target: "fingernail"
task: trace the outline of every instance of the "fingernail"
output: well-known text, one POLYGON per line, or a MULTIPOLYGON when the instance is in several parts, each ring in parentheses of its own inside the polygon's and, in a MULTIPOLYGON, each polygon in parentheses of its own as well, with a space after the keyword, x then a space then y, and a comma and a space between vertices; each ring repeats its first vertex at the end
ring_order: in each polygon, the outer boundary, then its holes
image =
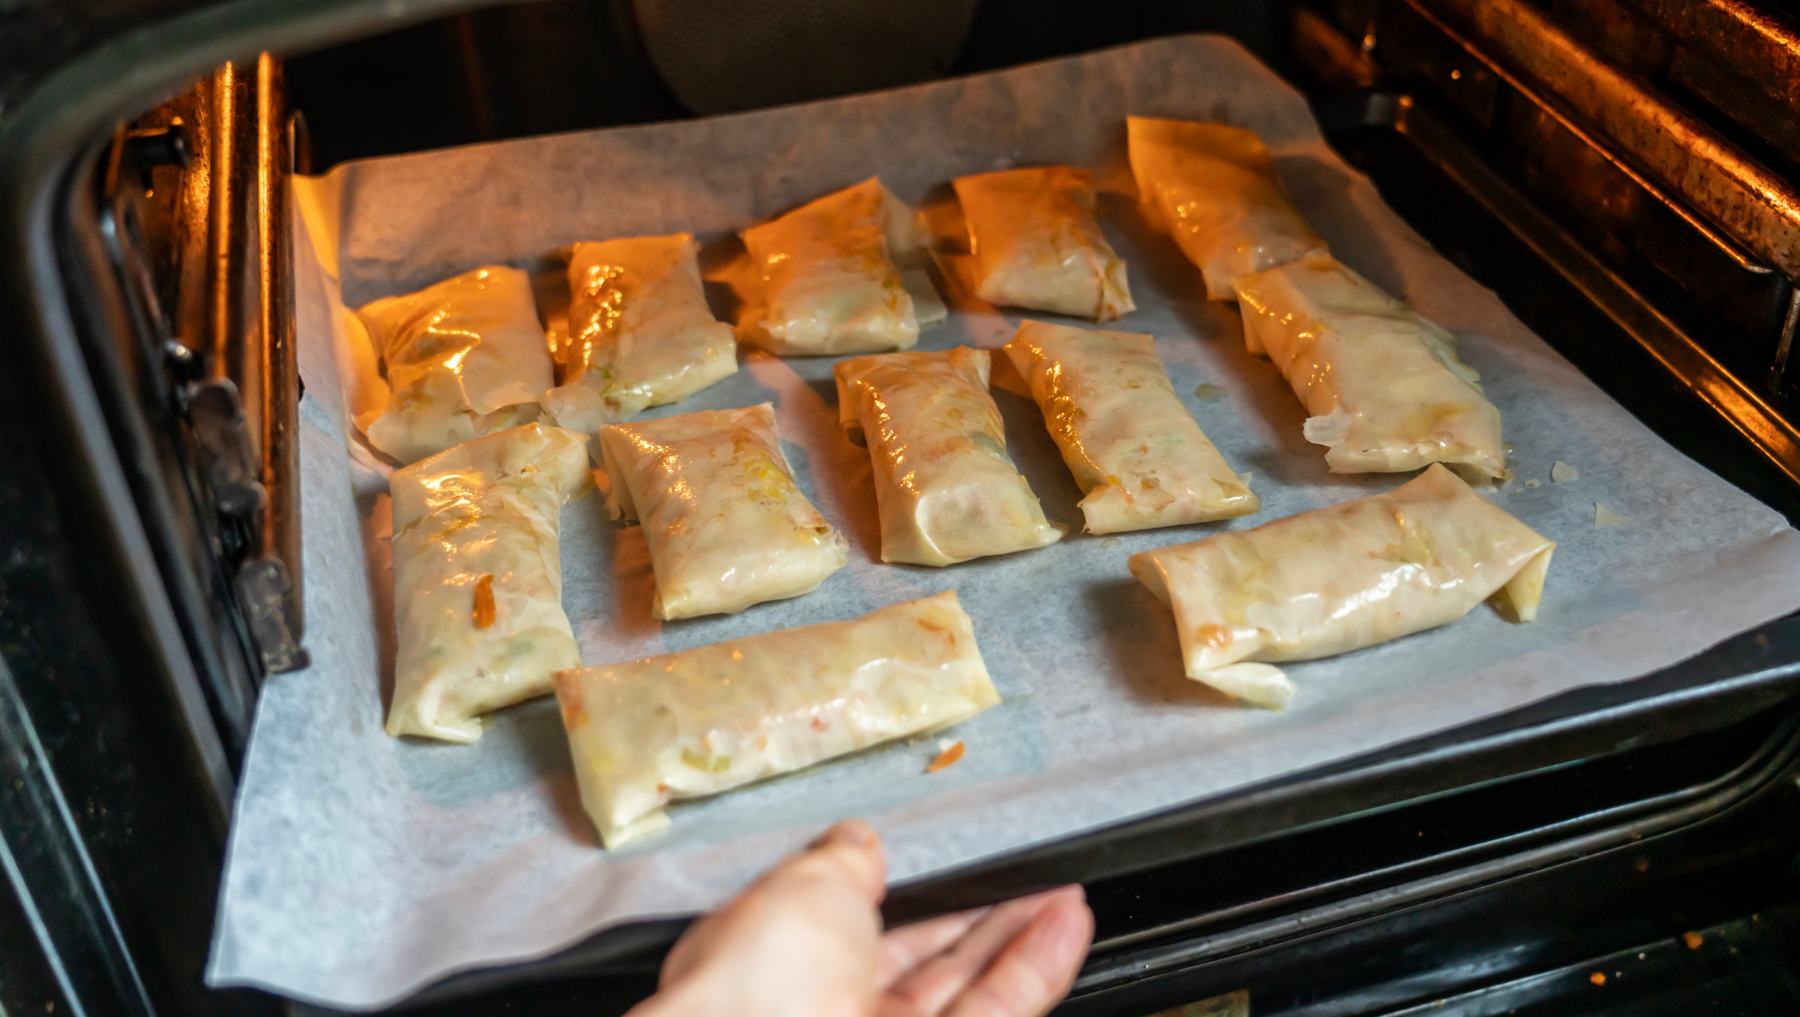
POLYGON ((878 838, 872 827, 862 820, 845 820, 833 825, 814 842, 814 846, 843 845, 866 849, 874 845, 878 838))

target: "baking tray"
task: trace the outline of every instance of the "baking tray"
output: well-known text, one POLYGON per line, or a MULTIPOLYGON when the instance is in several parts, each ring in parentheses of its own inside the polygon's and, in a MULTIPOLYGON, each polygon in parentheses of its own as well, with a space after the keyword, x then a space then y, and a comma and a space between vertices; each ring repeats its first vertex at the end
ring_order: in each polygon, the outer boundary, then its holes
MULTIPOLYGON (((887 909, 891 921, 1004 899, 1016 893, 1069 880, 1096 882, 1368 816, 1393 813, 1422 803, 1720 729, 1793 702, 1800 691, 1800 618, 1769 623, 1674 667, 1628 683, 1578 690, 1512 713, 1273 782, 1267 786, 1002 857, 977 868, 925 878, 891 889, 887 909)), ((1535 256, 1519 235, 1554 225, 1490 178, 1478 200, 1459 190, 1436 164, 1446 158, 1470 164, 1469 150, 1443 151, 1453 141, 1435 119, 1390 92, 1331 103, 1320 115, 1329 137, 1406 214, 1413 209, 1394 195, 1409 194, 1439 219, 1426 235, 1483 280, 1510 274, 1517 286, 1501 294, 1535 292, 1541 304, 1564 308, 1584 298, 1567 278, 1588 265, 1535 256), (1401 132, 1389 112, 1410 107, 1414 134, 1401 132), (1372 141, 1388 150, 1380 165, 1357 150, 1372 141), (1399 166, 1391 156, 1402 149, 1412 158, 1399 166)), ((686 923, 673 921, 613 928, 553 958, 452 977, 423 991, 413 1003, 433 1014, 462 1014, 504 988, 539 982, 589 979, 568 987, 569 1013, 600 999, 624 1006, 619 991, 642 993, 653 983, 661 952, 686 923)), ((1793 518, 1800 498, 1747 442, 1700 401, 1644 383, 1656 380, 1656 361, 1610 356, 1599 379, 1613 395, 1696 458, 1759 494, 1793 518)), ((1179 944, 1135 950, 1102 939, 1077 985, 1075 996, 1086 1008, 1115 1006, 1122 979, 1134 982, 1193 964, 1179 944)), ((1616 323, 1641 317, 1593 309, 1572 354, 1580 367, 1633 341, 1616 323)), ((1653 819, 1682 805, 1659 798, 1647 804, 1653 819)), ((1738 804, 1736 795, 1702 802, 1709 814, 1738 804)), ((1495 876, 1489 865, 1440 896, 1495 876)), ((1530 238, 1568 248, 1572 239, 1559 234, 1530 238)), ((1381 914, 1417 902, 1383 900, 1381 914)), ((1638 839, 1651 824, 1640 819, 1628 835, 1638 839)), ((1531 325, 1539 322, 1527 307, 1520 312, 1531 325)), ((1134 942, 1149 931, 1132 927, 1134 942)))
MULTIPOLYGON (((1059 836, 1041 837, 1031 850, 1020 852, 988 852, 989 860, 977 866, 946 870, 940 865, 928 885, 934 888, 935 897, 919 897, 917 905, 909 905, 911 891, 903 888, 896 896, 894 910, 896 916, 947 906, 985 894, 1002 894, 1047 880, 1052 881, 1076 875, 1095 875, 1109 871, 1123 872, 1141 866, 1155 864, 1170 851, 1192 850, 1195 844, 1177 845, 1168 834, 1175 824, 1185 823, 1219 827, 1216 833, 1231 835, 1218 821, 1220 803, 1226 799, 1239 798, 1249 788, 1249 796, 1240 802, 1247 808, 1254 806, 1265 789, 1266 779, 1250 779, 1219 789, 1220 793, 1195 793, 1189 797, 1200 799, 1200 804, 1153 811, 1154 819, 1142 823, 1142 812, 1136 818, 1141 821, 1127 826, 1135 832, 1129 835, 1120 832, 1113 823, 1097 824, 1085 832, 1091 834, 1103 829, 1114 831, 1106 837, 1112 845, 1105 851, 1091 850, 1096 842, 1083 837, 1068 841, 1059 836), (1011 882, 998 876, 1002 872, 1011 873, 1015 877, 1011 882)), ((1183 67, 1188 65, 1188 84, 1192 84, 1192 65, 1197 62, 1224 79, 1211 105, 1195 100, 1191 94, 1181 103, 1181 108, 1154 108, 1140 111, 1174 113, 1196 116, 1243 114, 1247 103, 1254 104, 1247 94, 1263 89, 1265 99, 1291 114, 1298 99, 1277 83, 1271 84, 1270 76, 1233 45, 1216 39, 1173 39, 1110 54, 1102 54, 1075 62, 1063 62, 970 80, 963 87, 1000 94, 1001 99, 1016 90, 1024 90, 1024 82, 1035 76, 1072 74, 1070 63, 1082 63, 1082 69, 1103 86, 1130 88, 1129 77, 1149 67, 1161 73, 1152 77, 1160 84, 1176 80, 1184 73, 1183 67), (1266 92, 1271 87, 1275 90, 1271 99, 1266 92)), ((439 180, 439 186, 472 188, 478 185, 516 188, 522 186, 508 157, 533 156, 554 159, 559 157, 549 146, 564 145, 573 149, 574 141, 565 142, 560 139, 543 139, 529 152, 504 150, 504 146, 470 151, 468 155, 475 165, 487 167, 485 173, 465 173, 463 179, 439 180)), ((438 243, 437 258, 460 259, 464 265, 488 259, 481 256, 494 249, 510 247, 517 258, 520 249, 537 253, 549 245, 517 235, 495 237, 492 230, 474 232, 468 236, 456 235, 433 237, 438 243)), ((1409 281, 1417 287, 1420 282, 1408 279, 1411 272, 1424 272, 1429 277, 1453 281, 1454 277, 1444 275, 1452 270, 1438 262, 1434 263, 1417 248, 1404 248, 1403 266, 1390 265, 1384 273, 1370 267, 1366 259, 1349 258, 1357 267, 1393 276, 1398 272, 1399 288, 1409 296, 1416 295, 1406 289, 1409 281)), ((756 203, 764 212, 773 211, 819 188, 816 180, 759 177, 759 184, 767 192, 756 194, 756 203)), ((1348 186, 1357 197, 1356 211, 1335 210, 1336 221, 1327 225, 1328 238, 1335 233, 1340 237, 1357 224, 1357 216, 1388 216, 1376 201, 1372 206, 1366 190, 1359 191, 1356 181, 1335 172, 1327 178, 1333 186, 1348 186)), ((233 918, 242 918, 242 908, 234 913, 232 896, 234 887, 242 897, 245 882, 258 875, 258 865, 268 862, 270 856, 252 855, 247 866, 239 850, 241 845, 234 843, 234 854, 222 908, 222 927, 228 926, 233 918)), ((240 836, 247 822, 253 829, 260 824, 265 833, 270 814, 266 804, 257 799, 257 745, 253 743, 251 760, 246 775, 244 798, 239 807, 240 836)), ((612 952, 627 948, 634 940, 638 945, 651 944, 665 939, 671 927, 670 923, 636 924, 606 938, 612 952)), ((429 258, 410 259, 403 257, 381 267, 388 275, 387 286, 423 281, 438 270, 429 258), (404 279, 405 273, 412 273, 422 278, 404 279)), ((1530 688, 1543 688, 1548 692, 1589 681, 1623 677, 1617 674, 1558 674, 1545 671, 1534 673, 1533 680, 1549 684, 1525 683, 1517 692, 1525 701, 1536 697, 1525 691, 1530 688)), ((1310 123, 1302 105, 1299 109, 1300 121, 1285 121, 1286 135, 1267 122, 1258 122, 1252 109, 1250 122, 1270 134, 1280 151, 1284 146, 1305 145, 1310 123)), ((1274 394, 1263 392, 1255 399, 1253 408, 1239 408, 1247 414, 1278 413, 1272 407, 1279 405, 1288 407, 1287 416, 1294 416, 1287 393, 1276 390, 1274 394)), ((352 257, 325 267, 331 273, 342 271, 346 279, 358 272, 364 277, 360 284, 367 291, 369 267, 354 263, 357 249, 354 243, 349 248, 352 257)), ((1269 814, 1271 830, 1299 821, 1292 810, 1282 815, 1279 809, 1272 809, 1269 814)), ((923 89, 894 94, 893 100, 902 104, 909 100, 920 101, 938 86, 927 86, 923 89)), ((1151 289, 1167 286, 1169 279, 1185 277, 1176 275, 1165 258, 1159 270, 1161 279, 1151 289)), ((352 205, 361 200, 375 200, 378 195, 356 193, 354 187, 347 187, 342 199, 352 205)), ((1166 543, 1181 539, 1191 539, 1201 534, 1184 535, 1176 530, 1152 538, 1152 543, 1166 543)), ((1217 308, 1200 308, 1190 312, 1215 322, 1206 328, 1221 327, 1217 308)), ((1467 326, 1467 319, 1457 320, 1457 308, 1434 308, 1427 306, 1427 310, 1444 316, 1448 310, 1450 324, 1467 326)), ((979 152, 969 152, 958 171, 989 168, 976 161, 979 152)), ((1524 335, 1515 322, 1508 326, 1503 320, 1497 328, 1506 333, 1509 341, 1525 341, 1514 337, 1524 335)), ((1035 158, 1071 158, 1054 152, 1024 154, 1014 151, 1011 156, 1028 161, 1035 158)), ((1005 320, 990 317, 983 322, 988 331, 1010 331, 1005 320)), ((1470 642, 1470 632, 1479 631, 1474 619, 1462 627, 1458 642, 1465 646, 1470 642)), ((1306 209, 1315 214, 1333 211, 1333 206, 1319 204, 1321 196, 1313 192, 1311 206, 1306 209)), ((1009 408, 1009 425, 1021 423, 1013 417, 1023 416, 1025 426, 1035 426, 1028 409, 1021 414, 1009 408)), ((1135 260, 1148 249, 1142 245, 1152 242, 1138 238, 1128 256, 1135 260)), ((1418 245, 1417 237, 1403 232, 1393 238, 1404 245, 1418 245)), ((875 96, 838 104, 839 114, 857 104, 873 101, 875 96)), ((329 411, 315 403, 311 408, 314 423, 330 423, 316 414, 329 411)), ((1376 490, 1386 485, 1377 479, 1364 478, 1363 487, 1376 490)), ((1177 369, 1178 379, 1190 388, 1193 380, 1191 369, 1185 375, 1177 369)), ((1537 451, 1539 472, 1548 465, 1543 448, 1537 451)), ((363 292, 348 296, 352 303, 377 294, 363 292)), ((291 763, 304 757, 293 757, 291 743, 282 755, 291 763)), ((1321 806, 1321 814, 1333 807, 1328 792, 1321 806)), ((1165 348, 1165 356, 1184 354, 1178 347, 1165 348)), ((1465 280, 1458 288, 1464 297, 1472 297, 1465 280)), ((1502 389, 1507 386, 1507 378, 1503 375, 1493 379, 1502 389)), ((1344 752, 1342 756, 1353 757, 1365 755, 1367 750, 1344 752)), ((1310 450, 1309 464, 1316 466, 1317 450, 1310 450)), ((1430 300, 1430 286, 1425 286, 1419 294, 1430 300)), ((1371 749, 1377 747, 1381 740, 1378 732, 1372 739, 1371 749)), ((1277 515, 1295 508, 1290 506, 1264 515, 1277 515)), ((290 676, 286 681, 305 680, 309 675, 290 676)), ((1334 478, 1340 497, 1345 483, 1334 478)), ((1090 144, 1098 137, 1104 142, 1104 133, 1087 137, 1090 144)), ((913 191, 920 190, 920 185, 914 180, 907 189, 913 191)), ((309 575, 322 575, 321 570, 309 567, 309 575)), ((969 569, 965 575, 979 575, 979 569, 969 569)), ((1491 303, 1491 297, 1481 294, 1479 300, 1491 303)), ((359 704, 356 716, 362 717, 364 707, 359 704)), ((1212 426, 1213 421, 1203 416, 1202 423, 1212 426)), ((1426 644, 1416 641, 1410 644, 1415 649, 1426 644)), ((415 187, 409 193, 424 193, 423 189, 415 187)), ((541 970, 552 970, 556 965, 544 965, 541 970)), ((1044 478, 1040 475, 1032 475, 1035 483, 1044 478)), ((1680 469, 1691 472, 1692 465, 1688 464, 1680 469)), ((1298 767, 1304 773, 1317 768, 1298 767)), ((327 605, 327 611, 334 607, 342 609, 341 605, 327 605)), ((294 709, 291 699, 284 709, 294 709)), ((266 879, 269 873, 264 869, 259 873, 266 879)), ((254 981, 239 974, 234 978, 254 981)), ((1388 278, 1389 285, 1396 285, 1394 278, 1388 278)), ((996 336, 991 334, 985 337, 991 342, 996 336)), ((1180 788, 1170 788, 1178 796, 1180 788)), ((658 227, 642 226, 646 231, 658 227)), ((1241 715, 1225 714, 1230 719, 1241 715)), ((1266 118, 1268 110, 1264 109, 1260 111, 1266 118)), ((669 228, 665 220, 660 228, 669 228)), ((1372 656, 1360 658, 1366 663, 1372 656)), ((573 955, 565 955, 565 959, 573 960, 573 955)), ((957 580, 946 580, 953 586, 957 580)), ((347 293, 355 288, 346 286, 347 293)), ((269 701, 265 695, 265 710, 269 701)), ((1013 679, 1019 680, 1016 670, 1013 679)), ((1508 403, 1502 398, 1503 407, 1508 403)), ((1628 653, 1623 659, 1631 659, 1628 653)))

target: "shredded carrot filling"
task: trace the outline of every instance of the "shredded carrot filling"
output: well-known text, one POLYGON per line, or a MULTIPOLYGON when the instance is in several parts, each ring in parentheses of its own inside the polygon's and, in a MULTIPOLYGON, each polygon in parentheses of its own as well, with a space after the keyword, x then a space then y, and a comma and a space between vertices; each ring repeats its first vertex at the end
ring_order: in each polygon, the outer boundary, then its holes
POLYGON ((492 587, 494 578, 492 574, 483 574, 475 585, 473 597, 472 622, 477 629, 485 629, 492 626, 496 619, 496 605, 492 587))
POLYGON ((928 766, 927 772, 936 772, 948 768, 962 759, 965 753, 965 743, 959 740, 939 754, 928 766))

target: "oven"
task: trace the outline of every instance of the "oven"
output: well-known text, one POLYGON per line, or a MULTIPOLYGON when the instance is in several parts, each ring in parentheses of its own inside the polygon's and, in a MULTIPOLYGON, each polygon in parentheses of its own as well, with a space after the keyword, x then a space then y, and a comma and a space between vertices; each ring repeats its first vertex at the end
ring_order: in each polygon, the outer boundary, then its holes
MULTIPOLYGON (((480 8, 431 0, 312 3, 137 1, 16 6, 0 14, 0 286, 8 316, 0 379, 0 778, 0 1012, 99 1014, 324 1013, 268 991, 208 988, 205 967, 236 787, 260 691, 308 663, 295 432, 298 403, 289 177, 354 159, 486 140, 696 117, 982 71, 1199 30, 1231 35, 1303 92, 1331 142, 1417 231, 1666 441, 1795 521, 1800 501, 1800 12, 1774 0, 1366 0, 1073 6, 994 0, 919 5, 890 58, 750 76, 723 56, 734 40, 698 5, 566 0, 480 8)), ((1768 1014, 1800 1009, 1800 619, 1790 615, 1638 680, 1580 689, 1488 720, 899 887, 887 907, 896 922, 1060 882, 1084 882, 1097 919, 1096 943, 1064 1011, 1097 1014, 1768 1014)), ((438 981, 397 1008, 420 1014, 619 1013, 650 991, 674 921, 438 981)), ((826 33, 881 14, 806 4, 826 33)))

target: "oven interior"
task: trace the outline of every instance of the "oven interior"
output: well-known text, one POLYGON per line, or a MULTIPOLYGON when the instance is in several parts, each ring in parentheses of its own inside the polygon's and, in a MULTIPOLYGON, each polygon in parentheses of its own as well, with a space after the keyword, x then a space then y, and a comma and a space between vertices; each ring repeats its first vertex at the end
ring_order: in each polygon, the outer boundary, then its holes
MULTIPOLYGON (((778 80, 749 81, 700 5, 557 0, 452 13, 405 5, 332 4, 303 18, 240 3, 240 25, 145 13, 144 44, 209 30, 234 59, 184 66, 179 50, 157 50, 168 83, 151 93, 86 81, 61 77, 69 115, 37 135, 37 175, 9 167, 6 223, 40 272, 8 281, 24 326, 0 378, 0 433, 14 466, 0 482, 0 518, 13 546, 0 569, 0 758, 10 895, 0 895, 0 1011, 94 1013, 319 1012, 260 992, 207 990, 201 982, 233 786, 259 688, 306 662, 292 433, 296 403, 285 177, 357 158, 538 133, 674 119, 969 73, 1182 31, 1229 32, 1307 93, 1331 141, 1416 229, 1662 437, 1795 520, 1800 514, 1800 290, 1800 19, 1787 5, 1747 0, 1332 0, 1058 7, 994 0, 897 10, 892 60, 827 62, 778 80)), ((1087 882, 1098 938, 1068 1013, 1145 1013, 1212 999, 1210 1014, 1772 1012, 1800 1002, 1800 620, 1788 617, 1627 687, 1600 688, 1123 829, 897 890, 890 907, 896 920, 1069 879, 1087 882)), ((653 986, 673 925, 641 930, 636 949, 593 943, 544 962, 459 976, 427 992, 410 1010, 434 1014, 621 1012, 653 986)))

